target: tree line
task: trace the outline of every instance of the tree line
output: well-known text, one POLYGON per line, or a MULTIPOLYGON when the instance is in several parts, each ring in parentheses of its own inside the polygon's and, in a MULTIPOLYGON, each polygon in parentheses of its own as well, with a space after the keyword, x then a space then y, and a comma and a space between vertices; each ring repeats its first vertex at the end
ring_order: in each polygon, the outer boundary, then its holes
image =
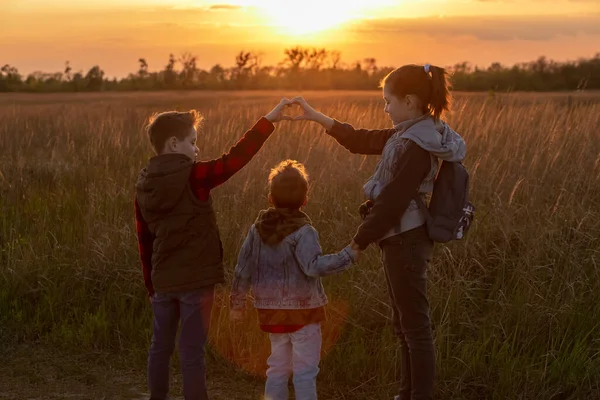
MULTIPOLYGON (((321 48, 307 48, 298 46, 284 50, 284 58, 275 65, 263 65, 261 53, 242 51, 236 55, 234 65, 226 67, 218 63, 208 70, 197 67, 198 56, 188 52, 177 57, 171 53, 166 64, 156 71, 151 71, 145 58, 138 58, 139 69, 120 79, 108 79, 99 65, 94 66, 85 73, 81 71, 75 72, 68 60, 63 71, 54 73, 36 72, 23 76, 15 66, 6 64, 0 70, 0 92, 61 92, 116 91, 195 90, 264 90, 283 89, 306 90, 371 90, 377 88, 381 79, 394 69, 389 66, 379 66, 375 58, 369 58, 349 64, 342 62, 341 53, 321 48)), ((485 69, 466 62, 447 67, 452 76, 453 89, 459 91, 567 91, 600 89, 600 52, 593 57, 576 61, 558 62, 541 57, 534 61, 507 66, 495 62, 485 69)))

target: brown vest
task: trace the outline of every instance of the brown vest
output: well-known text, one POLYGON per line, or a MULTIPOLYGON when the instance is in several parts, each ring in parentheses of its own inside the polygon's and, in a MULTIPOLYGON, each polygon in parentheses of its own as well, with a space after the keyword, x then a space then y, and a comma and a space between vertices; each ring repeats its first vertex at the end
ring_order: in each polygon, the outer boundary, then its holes
POLYGON ((152 264, 152 282, 156 292, 162 293, 190 291, 206 286, 225 282, 222 262, 223 252, 211 198, 207 201, 200 201, 191 190, 189 179, 194 162, 186 156, 178 154, 167 154, 153 157, 146 168, 141 171, 136 185, 137 197, 141 212, 155 238, 153 243, 152 264))

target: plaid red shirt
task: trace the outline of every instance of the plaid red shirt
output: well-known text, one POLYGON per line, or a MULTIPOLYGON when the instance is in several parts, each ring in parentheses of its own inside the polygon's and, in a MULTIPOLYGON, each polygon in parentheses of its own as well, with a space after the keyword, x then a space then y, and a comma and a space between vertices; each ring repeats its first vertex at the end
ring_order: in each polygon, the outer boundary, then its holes
MULTIPOLYGON (((247 164, 261 148, 274 130, 273 124, 263 117, 225 154, 218 159, 196 162, 191 172, 189 181, 192 189, 199 200, 204 201, 208 200, 211 190, 224 183, 247 164)), ((137 238, 145 285, 151 297, 154 292, 151 278, 152 264, 152 257, 154 237, 142 215, 137 199, 134 203, 135 209, 137 238)))

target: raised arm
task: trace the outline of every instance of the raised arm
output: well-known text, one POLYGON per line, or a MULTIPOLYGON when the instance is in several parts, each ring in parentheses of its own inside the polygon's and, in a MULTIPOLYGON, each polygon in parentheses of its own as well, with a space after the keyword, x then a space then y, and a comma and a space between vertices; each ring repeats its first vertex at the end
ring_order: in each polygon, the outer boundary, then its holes
POLYGON ((258 152, 274 130, 274 126, 270 121, 265 118, 261 118, 228 152, 217 159, 195 163, 190 176, 190 184, 195 193, 202 189, 209 190, 214 188, 224 183, 251 161, 258 152))
POLYGON ((354 154, 377 155, 381 155, 386 143, 391 136, 395 134, 396 130, 394 129, 371 130, 367 129, 356 129, 351 124, 334 121, 333 127, 326 132, 331 136, 341 145, 354 154))
POLYGON ((280 102, 271 112, 264 117, 260 118, 229 151, 221 156, 220 158, 208 161, 197 162, 192 170, 190 178, 190 182, 192 189, 195 193, 201 193, 209 191, 225 182, 250 162, 273 132, 275 128, 273 124, 282 120, 290 119, 292 118, 283 114, 283 110, 291 104, 290 99, 284 98, 280 102))
POLYGON ((292 100, 295 104, 300 105, 303 110, 303 115, 296 117, 295 120, 308 120, 316 122, 323 126, 328 134, 334 138, 340 144, 351 152, 356 154, 375 155, 381 154, 388 139, 397 131, 393 128, 376 130, 362 129, 356 129, 352 125, 335 120, 317 111, 313 108, 301 97, 297 97, 292 100))

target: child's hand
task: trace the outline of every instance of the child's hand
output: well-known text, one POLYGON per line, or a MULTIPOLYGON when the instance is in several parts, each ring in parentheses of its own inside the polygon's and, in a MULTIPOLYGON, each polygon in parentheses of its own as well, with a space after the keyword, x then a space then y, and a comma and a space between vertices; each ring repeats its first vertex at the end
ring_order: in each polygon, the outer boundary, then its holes
POLYGON ((270 113, 265 116, 266 119, 273 123, 278 122, 284 120, 294 120, 291 116, 283 114, 284 109, 292 105, 293 103, 292 101, 284 97, 280 102, 270 113))
POLYGON ((293 118, 294 121, 303 120, 313 121, 317 121, 317 117, 319 112, 309 105, 303 97, 299 96, 292 99, 292 104, 299 104, 303 111, 303 114, 293 118))
POLYGON ((360 259, 362 255, 362 251, 358 245, 352 240, 350 244, 350 247, 353 252, 354 252, 355 256, 355 260, 357 263, 360 259))
POLYGON ((353 240, 352 240, 350 245, 352 249, 358 251, 363 251, 359 248, 361 247, 353 240))
POLYGON ((243 309, 235 309, 230 310, 230 319, 233 321, 242 321, 245 315, 245 310, 243 309))
POLYGON ((366 201, 360 205, 359 209, 359 213, 360 215, 362 220, 365 220, 368 215, 369 215, 370 211, 374 204, 372 200, 368 200, 366 201))

